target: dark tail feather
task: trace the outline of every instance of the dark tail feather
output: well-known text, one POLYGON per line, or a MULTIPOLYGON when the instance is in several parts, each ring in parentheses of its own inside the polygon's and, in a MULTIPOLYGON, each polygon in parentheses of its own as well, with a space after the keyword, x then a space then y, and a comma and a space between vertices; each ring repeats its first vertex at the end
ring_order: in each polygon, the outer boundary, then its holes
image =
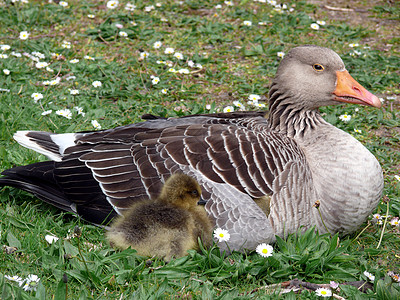
POLYGON ((55 177, 54 171, 56 162, 50 161, 46 161, 25 166, 21 166, 6 170, 0 173, 5 176, 0 178, 0 187, 5 186, 11 186, 29 192, 45 202, 65 211, 71 212, 80 216, 84 219, 92 223, 102 225, 107 225, 117 214, 113 209, 101 192, 100 187, 98 192, 94 191, 92 195, 85 194, 77 195, 78 199, 74 199, 73 195, 68 195, 64 193, 62 188, 55 177))
POLYGON ((6 170, 2 172, 3 177, 0 178, 0 186, 11 186, 23 190, 32 194, 44 201, 63 210, 76 213, 76 210, 73 204, 60 189, 55 180, 54 179, 54 162, 50 161, 40 162, 25 166, 21 166, 6 170))

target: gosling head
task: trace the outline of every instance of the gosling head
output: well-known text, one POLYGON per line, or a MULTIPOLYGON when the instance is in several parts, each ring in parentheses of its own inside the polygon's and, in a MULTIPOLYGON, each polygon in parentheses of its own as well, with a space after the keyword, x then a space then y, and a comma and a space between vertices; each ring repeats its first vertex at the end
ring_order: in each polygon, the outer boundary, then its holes
POLYGON ((161 191, 159 198, 160 201, 164 202, 188 209, 188 208, 195 207, 200 199, 201 189, 197 181, 193 178, 185 174, 180 173, 173 175, 167 179, 161 191))

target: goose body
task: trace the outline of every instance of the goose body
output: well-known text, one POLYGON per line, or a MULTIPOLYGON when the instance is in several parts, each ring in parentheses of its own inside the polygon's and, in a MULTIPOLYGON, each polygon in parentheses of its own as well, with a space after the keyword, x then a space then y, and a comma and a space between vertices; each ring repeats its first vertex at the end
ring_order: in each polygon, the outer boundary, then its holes
POLYGON ((199 250, 198 240, 201 239, 203 243, 206 247, 211 245, 212 225, 204 208, 197 204, 200 199, 201 189, 197 181, 185 174, 173 174, 166 182, 161 191, 160 196, 153 200, 143 199, 135 203, 124 212, 123 216, 117 217, 106 234, 107 238, 113 246, 123 249, 131 247, 137 250, 138 254, 146 256, 157 256, 168 261, 173 257, 180 257, 186 255, 189 249, 199 250))
POLYGON ((230 250, 254 249, 260 242, 274 242, 275 235, 284 236, 302 227, 307 228, 315 225, 321 233, 326 231, 318 212, 313 206, 317 200, 325 223, 330 232, 350 233, 356 230, 377 205, 383 189, 382 170, 376 158, 356 139, 323 120, 318 111, 321 106, 352 103, 381 107, 380 100, 351 78, 338 54, 329 49, 315 46, 302 46, 292 49, 282 60, 269 92, 269 112, 266 118, 262 112, 241 112, 191 116, 175 119, 148 117, 147 121, 98 132, 58 134, 30 131, 17 132, 14 137, 20 144, 48 156, 52 161, 14 168, 3 172, 0 185, 8 185, 29 191, 45 201, 63 209, 74 212, 93 223, 106 223, 144 197, 153 198, 157 196, 163 183, 172 173, 185 173, 196 179, 202 187, 202 198, 207 201, 205 210, 218 227, 228 230, 231 237, 228 243, 230 250))

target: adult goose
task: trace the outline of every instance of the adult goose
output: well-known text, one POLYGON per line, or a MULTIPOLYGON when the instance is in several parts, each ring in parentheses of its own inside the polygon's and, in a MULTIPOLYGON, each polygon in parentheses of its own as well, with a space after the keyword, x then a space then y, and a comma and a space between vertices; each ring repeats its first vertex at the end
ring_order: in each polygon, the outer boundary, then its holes
POLYGON ((192 176, 200 183, 206 211, 218 227, 228 230, 230 237, 228 244, 230 250, 254 249, 260 242, 274 242, 275 235, 284 236, 299 229, 314 226, 321 232, 327 232, 319 214, 313 206, 318 200, 321 214, 327 229, 332 233, 351 233, 358 228, 378 203, 383 189, 383 177, 381 168, 375 157, 355 138, 326 122, 317 109, 322 106, 350 103, 381 107, 380 100, 364 88, 349 75, 340 57, 330 49, 314 46, 301 46, 291 50, 282 61, 269 91, 269 112, 266 117, 261 113, 250 112, 191 116, 175 119, 152 118, 144 122, 97 132, 57 134, 31 131, 18 131, 14 137, 18 143, 45 155, 53 160, 5 170, 0 185, 13 186, 32 193, 41 199, 62 209, 73 212, 94 223, 105 224, 143 197, 152 198, 157 196, 164 182, 171 174, 179 172, 192 176))

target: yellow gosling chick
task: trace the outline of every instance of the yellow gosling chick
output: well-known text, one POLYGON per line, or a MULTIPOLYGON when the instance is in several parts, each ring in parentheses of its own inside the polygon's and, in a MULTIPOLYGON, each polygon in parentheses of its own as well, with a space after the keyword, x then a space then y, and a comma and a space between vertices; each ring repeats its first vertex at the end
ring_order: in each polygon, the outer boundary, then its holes
POLYGON ((201 189, 197 181, 193 178, 184 174, 173 174, 165 183, 158 198, 154 200, 145 199, 131 206, 124 215, 117 218, 112 224, 110 229, 106 234, 107 238, 114 247, 125 249, 129 247, 136 249, 139 255, 148 256, 156 256, 162 258, 167 261, 174 257, 180 257, 186 255, 189 249, 199 250, 198 238, 200 238, 205 246, 210 246, 212 243, 212 232, 213 226, 211 221, 208 217, 203 206, 197 204, 200 199, 201 189))

